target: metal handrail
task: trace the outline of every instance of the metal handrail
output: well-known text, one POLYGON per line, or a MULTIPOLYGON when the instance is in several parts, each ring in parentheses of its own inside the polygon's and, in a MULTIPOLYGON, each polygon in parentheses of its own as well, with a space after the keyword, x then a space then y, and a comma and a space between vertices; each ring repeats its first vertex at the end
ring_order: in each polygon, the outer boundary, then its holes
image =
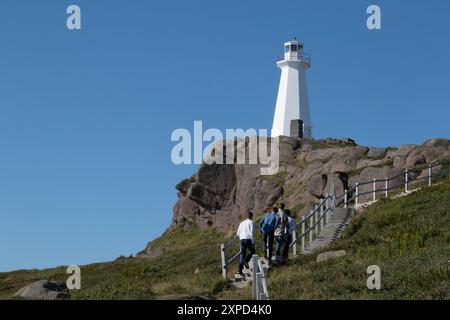
MULTIPOLYGON (((428 166, 412 167, 413 168, 403 170, 403 172, 391 177, 383 179, 382 178, 373 180, 366 181, 358 183, 358 187, 370 184, 377 183, 386 182, 386 180, 389 182, 400 177, 404 176, 406 172, 411 172, 414 170, 420 171, 430 167, 433 168, 440 165, 440 163, 434 163, 428 166)), ((356 191, 356 186, 351 186, 347 191, 349 192, 356 191)), ((345 191, 344 193, 338 196, 336 196, 336 200, 341 198, 345 195, 345 191)), ((428 177, 424 177, 419 179, 425 179, 428 177)))
POLYGON ((239 239, 238 236, 235 235, 231 240, 224 244, 225 248, 229 248, 231 246, 239 239))
MULTIPOLYGON (((305 226, 305 231, 302 231, 302 234, 298 236, 298 238, 297 238, 290 243, 289 247, 291 247, 297 243, 298 243, 299 238, 301 240, 302 238, 306 237, 309 233, 315 229, 315 227, 319 225, 321 221, 321 219, 325 219, 324 218, 328 212, 332 211, 330 210, 332 209, 328 208, 322 212, 324 213, 318 217, 320 218, 307 228, 305 226)), ((298 225, 302 223, 306 223, 306 219, 303 219, 298 225)))
MULTIPOLYGON (((358 206, 357 200, 361 197, 369 194, 373 194, 375 201, 377 193, 384 192, 387 197, 389 191, 396 189, 402 186, 405 186, 405 191, 408 192, 408 186, 423 180, 428 180, 430 186, 433 177, 438 176, 432 172, 432 169, 437 166, 442 165, 437 162, 427 166, 423 166, 413 167, 409 169, 405 169, 402 173, 396 175, 389 178, 381 179, 374 179, 370 181, 359 182, 355 185, 344 191, 344 201, 343 205, 346 206, 350 203, 355 201, 358 206), (423 177, 417 177, 413 178, 410 176, 411 172, 417 173, 421 172, 428 168, 428 175, 423 177), (362 186, 371 184, 375 187, 370 191, 360 192, 359 188, 362 186), (399 182, 394 185, 390 184, 389 182, 400 177, 404 177, 403 181, 399 182), (385 183, 387 187, 381 189, 376 185, 380 183, 385 183), (345 200, 348 194, 352 194, 357 193, 350 199, 345 200)), ((337 199, 342 197, 341 194, 337 199)))

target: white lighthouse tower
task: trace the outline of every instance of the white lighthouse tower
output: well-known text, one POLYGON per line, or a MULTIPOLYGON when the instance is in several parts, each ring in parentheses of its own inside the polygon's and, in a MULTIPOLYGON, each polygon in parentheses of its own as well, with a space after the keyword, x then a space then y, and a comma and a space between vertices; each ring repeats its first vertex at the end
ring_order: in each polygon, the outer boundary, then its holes
POLYGON ((277 62, 278 67, 281 69, 281 75, 273 125, 271 133, 272 137, 285 136, 299 136, 305 138, 312 138, 312 130, 305 72, 310 66, 310 60, 309 56, 303 53, 304 44, 294 39, 284 44, 284 59, 277 62))

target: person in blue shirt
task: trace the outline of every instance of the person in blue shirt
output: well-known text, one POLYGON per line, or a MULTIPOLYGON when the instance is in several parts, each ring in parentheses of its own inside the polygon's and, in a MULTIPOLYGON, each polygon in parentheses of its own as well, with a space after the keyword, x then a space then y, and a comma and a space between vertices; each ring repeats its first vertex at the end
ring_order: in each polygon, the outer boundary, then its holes
POLYGON ((271 261, 273 252, 274 238, 274 232, 278 224, 279 219, 277 214, 278 212, 278 208, 274 207, 271 212, 265 214, 263 218, 260 223, 260 229, 262 233, 263 237, 264 245, 265 258, 271 261))

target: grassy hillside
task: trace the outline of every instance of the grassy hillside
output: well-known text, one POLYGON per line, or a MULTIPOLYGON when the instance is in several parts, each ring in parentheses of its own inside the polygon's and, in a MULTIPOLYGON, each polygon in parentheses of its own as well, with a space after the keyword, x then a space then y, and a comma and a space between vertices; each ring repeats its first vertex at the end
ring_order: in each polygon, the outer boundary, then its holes
MULTIPOLYGON (((198 230, 184 231, 182 229, 168 232, 151 244, 155 247, 162 246, 169 248, 167 253, 151 260, 131 258, 120 258, 112 262, 81 266, 82 289, 70 292, 73 299, 191 299, 210 296, 223 289, 224 283, 220 275, 219 248, 218 244, 223 240, 223 236, 213 231, 203 233, 198 230)), ((67 277, 64 267, 54 269, 21 271, 6 273, 0 273, 0 299, 8 299, 20 288, 34 281, 43 279, 65 281, 67 277)))
MULTIPOLYGON (((342 258, 321 263, 316 262, 317 254, 292 260, 288 266, 274 270, 269 277, 268 288, 272 299, 450 299, 450 183, 447 183, 420 191, 403 198, 395 200, 385 200, 358 215, 340 240, 324 251, 345 249, 349 254, 342 258), (365 271, 369 265, 378 265, 381 269, 381 290, 367 290, 366 283, 368 276, 365 271)), ((225 297, 238 299, 250 296, 250 291, 246 290, 237 294, 226 293, 225 297)))
MULTIPOLYGON (((314 255, 291 260, 288 266, 276 269, 270 273, 268 286, 271 299, 450 299, 450 182, 427 189, 397 200, 384 200, 364 212, 358 214, 341 239, 325 251, 343 249, 349 253, 346 257, 318 264, 314 255), (382 272, 382 288, 379 292, 366 289, 366 270, 369 265, 379 265, 382 272)), ((250 288, 236 291, 226 287, 221 277, 218 245, 226 238, 214 231, 202 232, 196 229, 187 232, 180 229, 168 232, 152 243, 152 247, 168 247, 166 254, 150 260, 131 258, 121 258, 111 262, 82 266, 82 291, 72 291, 72 299, 177 299, 216 298, 247 299, 251 297, 250 288)), ((34 281, 45 279, 66 281, 65 268, 61 267, 56 269, 21 271, 0 274, 0 299, 7 299, 20 288, 34 281)))

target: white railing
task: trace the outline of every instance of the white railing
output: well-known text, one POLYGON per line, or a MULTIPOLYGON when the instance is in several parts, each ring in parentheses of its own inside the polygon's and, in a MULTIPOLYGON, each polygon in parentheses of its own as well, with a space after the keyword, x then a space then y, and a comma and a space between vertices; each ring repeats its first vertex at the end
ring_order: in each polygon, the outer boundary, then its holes
POLYGON ((336 197, 333 195, 326 195, 326 197, 321 200, 319 204, 315 206, 315 209, 311 210, 307 216, 303 216, 301 220, 297 225, 297 228, 300 229, 300 234, 297 238, 297 232, 292 232, 293 239, 289 246, 293 251, 293 256, 298 256, 298 244, 300 241, 300 246, 301 252, 305 252, 306 242, 311 243, 313 239, 319 237, 320 233, 324 228, 329 221, 332 215, 333 211, 336 207, 336 197))
POLYGON ((285 56, 285 55, 277 57, 277 62, 278 62, 291 59, 292 61, 295 57, 297 61, 303 61, 309 64, 311 64, 311 58, 309 54, 299 52, 297 55, 293 55, 290 57, 285 56))
POLYGON ((252 274, 253 279, 252 284, 252 296, 254 300, 268 300, 269 298, 266 279, 267 279, 267 269, 264 267, 262 262, 258 255, 253 255, 252 260, 253 267, 252 274))
POLYGON ((228 257, 228 253, 229 249, 237 243, 239 239, 236 235, 235 237, 228 242, 223 244, 222 243, 220 247, 221 253, 222 273, 224 279, 227 280, 228 276, 227 277, 228 272, 228 268, 240 255, 240 250, 232 255, 231 257, 228 257))
POLYGON ((435 163, 427 166, 419 166, 415 168, 407 169, 395 176, 380 179, 374 178, 372 180, 363 182, 356 182, 355 186, 346 189, 342 195, 336 196, 336 199, 338 203, 342 201, 339 205, 347 208, 349 204, 353 203, 356 208, 368 203, 377 201, 377 196, 381 195, 386 198, 389 198, 390 192, 404 190, 405 195, 411 192, 412 185, 420 182, 424 182, 430 187, 433 183, 433 178, 438 175, 432 169, 443 165, 439 163, 435 163), (421 177, 423 170, 427 170, 427 174, 421 177), (365 198, 370 198, 370 201, 363 202, 365 198), (366 187, 367 190, 362 190, 366 187))

